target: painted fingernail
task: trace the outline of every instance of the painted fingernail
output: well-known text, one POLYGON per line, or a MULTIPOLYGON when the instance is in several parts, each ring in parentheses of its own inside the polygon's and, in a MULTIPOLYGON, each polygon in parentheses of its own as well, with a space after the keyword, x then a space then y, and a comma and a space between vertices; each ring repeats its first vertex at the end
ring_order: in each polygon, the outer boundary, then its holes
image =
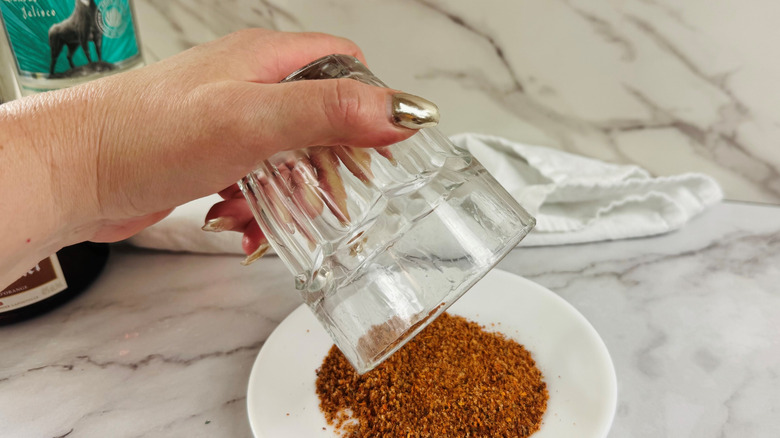
POLYGON ((241 263, 241 265, 247 266, 253 263, 259 259, 270 249, 270 245, 268 243, 264 242, 251 254, 246 257, 241 263))
POLYGON ((439 109, 435 104, 419 96, 403 93, 392 94, 391 105, 391 116, 394 124, 407 128, 416 130, 423 128, 436 126, 439 121, 439 109))
POLYGON ((205 225, 201 227, 203 231, 214 232, 219 232, 233 229, 236 224, 235 218, 231 217, 218 217, 213 219, 206 221, 205 225))

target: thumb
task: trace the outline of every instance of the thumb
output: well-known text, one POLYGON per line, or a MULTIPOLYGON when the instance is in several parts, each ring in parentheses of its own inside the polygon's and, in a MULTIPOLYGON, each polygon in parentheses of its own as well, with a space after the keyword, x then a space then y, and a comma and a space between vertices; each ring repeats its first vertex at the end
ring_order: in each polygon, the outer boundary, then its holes
POLYGON ((404 140, 421 128, 435 126, 439 119, 438 108, 432 102, 417 96, 401 93, 396 90, 372 86, 350 79, 326 79, 274 84, 263 84, 240 82, 229 83, 232 114, 237 118, 230 122, 232 127, 229 131, 237 136, 234 140, 251 149, 256 158, 265 158, 279 151, 318 145, 342 145, 358 147, 371 147, 384 146, 404 140))

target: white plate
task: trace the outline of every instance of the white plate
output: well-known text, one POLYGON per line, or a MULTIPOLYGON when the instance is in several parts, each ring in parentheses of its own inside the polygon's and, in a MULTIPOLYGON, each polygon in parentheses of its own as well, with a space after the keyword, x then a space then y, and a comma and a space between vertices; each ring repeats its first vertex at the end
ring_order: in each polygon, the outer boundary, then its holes
MULTIPOLYGON (((607 435, 615 412, 617 393, 616 376, 608 351, 596 331, 581 314, 559 296, 541 286, 523 278, 503 271, 493 270, 451 307, 448 311, 485 325, 489 329, 499 331, 523 344, 531 353, 543 374, 549 393, 548 407, 541 428, 532 438, 601 438, 607 435)), ((289 315, 270 336, 259 353, 249 379, 247 407, 250 424, 256 438, 337 437, 319 410, 315 386, 316 371, 333 343, 307 307, 301 306, 289 315)))

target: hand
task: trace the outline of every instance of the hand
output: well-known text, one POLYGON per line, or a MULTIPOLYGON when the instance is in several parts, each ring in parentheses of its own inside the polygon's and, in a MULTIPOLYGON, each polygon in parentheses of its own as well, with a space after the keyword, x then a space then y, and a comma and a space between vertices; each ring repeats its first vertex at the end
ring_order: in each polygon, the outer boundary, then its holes
POLYGON ((14 276, 58 248, 85 240, 108 241, 123 240, 166 216, 175 206, 219 191, 234 199, 232 184, 274 152, 318 145, 383 146, 403 140, 416 131, 392 123, 389 102, 397 91, 367 85, 348 79, 278 83, 284 77, 301 66, 330 53, 342 53, 364 59, 359 49, 350 41, 328 35, 305 33, 293 34, 246 29, 150 66, 67 89, 15 101, 0 107, 0 149, 3 155, 0 193, 7 201, 0 211, 1 242, 15 258, 0 260, 0 268, 14 276))
MULTIPOLYGON (((343 146, 328 147, 316 146, 299 153, 297 159, 275 165, 279 175, 270 178, 277 178, 277 187, 291 187, 290 201, 298 205, 311 218, 317 217, 327 208, 342 224, 347 224, 351 221, 347 205, 347 195, 338 168, 342 165, 363 183, 370 184, 374 176, 371 169, 371 155, 366 149, 343 146)), ((254 262, 265 254, 270 247, 267 240, 260 229, 237 185, 233 185, 220 193, 224 200, 214 205, 208 212, 203 230, 216 232, 227 231, 243 232, 242 248, 248 256, 243 263, 248 264, 254 262)), ((274 212, 269 212, 292 233, 296 230, 314 243, 314 238, 308 235, 308 229, 289 213, 270 183, 268 175, 262 175, 258 182, 274 212)), ((388 147, 376 147, 377 153, 395 165, 395 160, 388 147)))

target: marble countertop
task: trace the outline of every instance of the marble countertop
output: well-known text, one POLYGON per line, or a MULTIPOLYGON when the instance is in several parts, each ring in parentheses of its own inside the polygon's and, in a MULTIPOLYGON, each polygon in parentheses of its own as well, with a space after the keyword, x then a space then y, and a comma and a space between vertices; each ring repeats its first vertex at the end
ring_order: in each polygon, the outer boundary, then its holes
MULTIPOLYGON (((38 319, 0 329, 0 430, 3 437, 251 437, 246 410, 247 383, 251 367, 266 337, 300 302, 289 275, 278 258, 269 257, 249 267, 239 266, 240 256, 214 256, 152 252, 117 245, 104 273, 91 289, 63 307, 38 319)), ((771 437, 780 429, 780 270, 780 207, 726 202, 711 209, 678 232, 657 237, 572 246, 517 248, 498 266, 544 285, 574 305, 602 335, 615 363, 619 389, 617 413, 609 437, 771 437)))
POLYGON ((724 0, 720 1, 634 0, 608 1, 572 0, 411 0, 389 1, 343 0, 236 0, 216 2, 197 0, 135 0, 143 48, 150 63, 245 27, 260 27, 288 31, 320 31, 353 39, 363 50, 371 68, 388 85, 436 101, 442 112, 441 130, 448 135, 463 132, 479 132, 507 137, 512 140, 558 148, 607 161, 638 164, 659 176, 699 170, 717 178, 729 199, 780 204, 780 109, 778 105, 780 64, 776 43, 780 37, 780 2, 769 0, 724 0))
MULTIPOLYGON (((504 136, 512 140, 550 146, 609 161, 637 163, 658 176, 699 170, 717 178, 729 199, 778 203, 780 199, 780 111, 776 96, 780 57, 770 55, 780 34, 776 24, 780 3, 767 1, 677 2, 670 0, 587 1, 431 0, 377 1, 232 0, 223 2, 134 0, 144 53, 150 63, 244 27, 261 27, 291 31, 322 31, 347 37, 361 45, 373 71, 391 86, 429 98, 442 108, 444 134, 472 131, 504 136)), ((249 267, 238 265, 242 257, 164 253, 116 246, 103 276, 85 293, 55 312, 25 323, 0 328, 0 435, 4 438, 251 437, 246 410, 247 383, 254 359, 271 331, 301 302, 281 261, 271 256, 249 267)), ((558 247, 517 248, 498 267, 542 284, 575 306, 602 335, 615 363, 619 389, 617 413, 609 437, 776 437, 780 422, 780 206, 728 202, 711 209, 678 232, 651 238, 558 247)))

